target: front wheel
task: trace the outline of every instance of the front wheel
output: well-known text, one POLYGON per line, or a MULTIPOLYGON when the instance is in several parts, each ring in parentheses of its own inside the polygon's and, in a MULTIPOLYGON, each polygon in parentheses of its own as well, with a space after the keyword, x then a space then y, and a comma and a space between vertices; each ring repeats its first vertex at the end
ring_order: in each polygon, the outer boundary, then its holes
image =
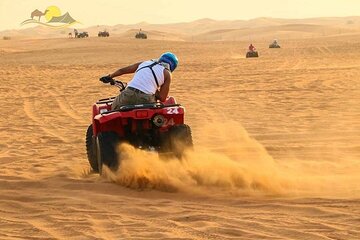
POLYGON ((118 158, 117 147, 119 143, 119 139, 118 135, 114 132, 101 132, 103 133, 99 133, 96 139, 96 147, 97 151, 96 151, 99 174, 102 175, 103 173, 102 169, 104 164, 108 167, 113 171, 117 170, 119 165, 118 162, 118 158))
POLYGON ((86 134, 86 148, 88 160, 91 167, 93 171, 97 173, 99 172, 97 159, 96 152, 95 139, 93 135, 93 128, 91 123, 88 128, 86 134))

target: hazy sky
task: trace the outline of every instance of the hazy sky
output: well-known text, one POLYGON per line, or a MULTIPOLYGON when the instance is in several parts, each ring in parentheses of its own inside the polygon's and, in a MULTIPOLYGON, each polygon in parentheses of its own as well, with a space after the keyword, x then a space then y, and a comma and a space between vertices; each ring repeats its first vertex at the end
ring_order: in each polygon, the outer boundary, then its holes
POLYGON ((49 6, 55 5, 60 8, 62 13, 69 12, 73 18, 83 23, 84 27, 95 25, 104 24, 113 25, 121 23, 126 24, 144 21, 152 23, 165 23, 191 21, 202 18, 211 18, 219 20, 248 19, 260 17, 299 18, 334 16, 360 16, 360 0, 216 0, 105 0, 0 0, 0 30, 15 28, 16 29, 20 28, 20 23, 30 17, 30 13, 36 9, 43 11, 49 6))

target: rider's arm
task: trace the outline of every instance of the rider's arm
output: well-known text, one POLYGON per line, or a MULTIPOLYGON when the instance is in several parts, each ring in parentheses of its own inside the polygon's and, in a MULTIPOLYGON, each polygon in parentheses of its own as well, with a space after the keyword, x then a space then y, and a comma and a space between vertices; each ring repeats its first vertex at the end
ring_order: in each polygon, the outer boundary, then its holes
POLYGON ((126 74, 135 73, 139 66, 142 62, 138 62, 140 63, 136 63, 132 65, 119 69, 113 73, 108 76, 111 78, 112 78, 126 74))
POLYGON ((172 77, 171 73, 167 70, 164 70, 164 84, 160 86, 160 91, 156 91, 156 95, 155 93, 156 98, 163 102, 165 101, 169 93, 170 88, 170 84, 172 77))

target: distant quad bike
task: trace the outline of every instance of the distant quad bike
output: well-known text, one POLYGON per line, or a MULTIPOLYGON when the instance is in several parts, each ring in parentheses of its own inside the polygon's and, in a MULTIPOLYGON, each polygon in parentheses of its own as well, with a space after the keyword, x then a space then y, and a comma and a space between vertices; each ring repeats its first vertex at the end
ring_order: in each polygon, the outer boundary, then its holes
POLYGON ((259 57, 259 55, 257 51, 256 50, 254 51, 248 51, 246 55, 246 58, 255 58, 259 57))
MULTIPOLYGON (((168 97, 165 102, 161 102, 133 105, 127 105, 123 106, 118 110, 112 111, 111 106, 115 97, 111 97, 100 100, 93 105, 92 112, 92 123, 88 128, 86 134, 86 147, 88 160, 93 171, 103 175, 103 165, 109 167, 112 171, 116 171, 121 165, 121 158, 122 154, 117 147, 120 143, 127 143, 139 149, 158 152, 161 156, 174 156, 180 159, 183 155, 185 150, 193 146, 191 131, 190 127, 184 123, 184 115, 185 109, 172 97, 168 97)), ((125 89, 126 85, 120 81, 113 80, 111 84, 119 87, 121 91, 125 89)))
POLYGON ((135 36, 135 38, 140 39, 147 39, 147 34, 146 34, 142 32, 138 32, 135 36))
POLYGON ((99 31, 98 36, 99 37, 109 37, 109 35, 110 37, 109 32, 105 31, 99 31))
POLYGON ((275 43, 271 43, 269 46, 269 48, 281 48, 279 44, 274 42, 275 43))
POLYGON ((88 32, 80 32, 82 33, 78 33, 76 37, 79 38, 85 38, 89 37, 88 32))

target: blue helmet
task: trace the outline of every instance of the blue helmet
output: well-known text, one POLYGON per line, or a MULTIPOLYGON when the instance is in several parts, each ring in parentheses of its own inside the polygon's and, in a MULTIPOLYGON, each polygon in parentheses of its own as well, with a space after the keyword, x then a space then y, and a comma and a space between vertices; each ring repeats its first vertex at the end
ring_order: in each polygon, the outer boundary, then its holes
POLYGON ((160 57, 158 61, 161 62, 162 62, 166 63, 170 65, 170 71, 173 72, 176 68, 178 64, 178 59, 176 55, 170 52, 165 52, 167 53, 163 53, 160 57))

